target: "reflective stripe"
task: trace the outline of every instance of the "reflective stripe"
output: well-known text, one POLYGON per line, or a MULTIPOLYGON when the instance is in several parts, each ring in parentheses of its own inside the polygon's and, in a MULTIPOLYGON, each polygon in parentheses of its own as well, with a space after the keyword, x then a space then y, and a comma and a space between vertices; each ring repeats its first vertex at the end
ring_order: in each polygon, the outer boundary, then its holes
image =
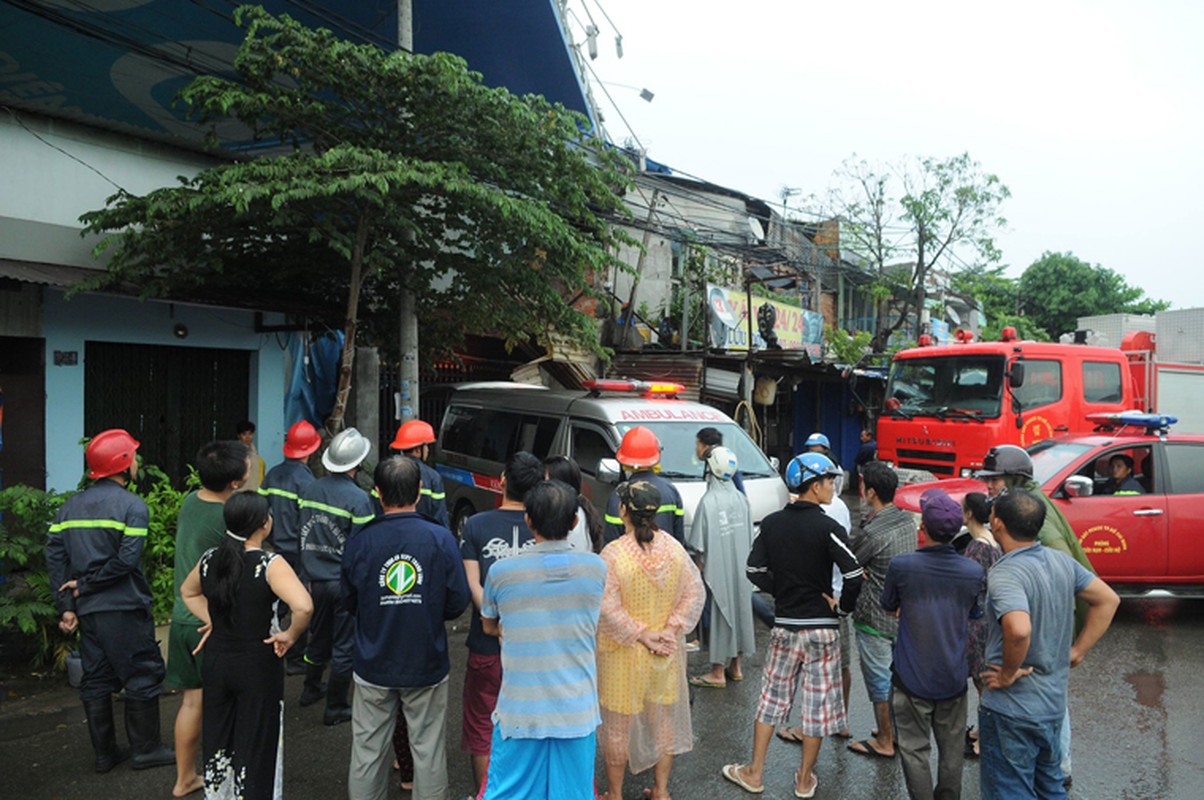
POLYGON ((371 514, 364 516, 354 516, 353 513, 347 510, 315 501, 299 499, 298 502, 300 508, 309 508, 323 511, 350 520, 354 524, 360 525, 365 524, 375 519, 375 514, 371 514))
POLYGON ((679 516, 684 516, 684 509, 672 504, 661 505, 657 510, 657 513, 672 513, 679 516))
POLYGON ((609 524, 623 525, 623 522, 621 518, 609 515, 605 515, 605 522, 609 524))
POLYGON ((264 496, 274 495, 297 501, 301 498, 295 493, 289 492, 285 490, 276 488, 271 488, 265 489, 261 488, 257 491, 264 496))
POLYGON ((51 525, 48 532, 52 534, 61 533, 65 530, 83 528, 97 528, 115 530, 130 536, 147 536, 148 528, 131 528, 119 521, 108 519, 100 520, 67 520, 51 525))
POLYGON ((430 497, 433 500, 444 500, 446 496, 445 493, 436 493, 428 489, 424 488, 420 490, 420 494, 430 497))

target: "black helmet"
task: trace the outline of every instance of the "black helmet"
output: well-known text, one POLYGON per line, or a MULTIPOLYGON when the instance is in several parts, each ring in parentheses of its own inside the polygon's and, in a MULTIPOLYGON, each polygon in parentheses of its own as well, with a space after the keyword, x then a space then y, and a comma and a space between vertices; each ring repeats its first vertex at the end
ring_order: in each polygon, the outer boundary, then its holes
POLYGON ((975 473, 975 477, 984 478, 998 476, 1020 475, 1031 479, 1033 475, 1033 463, 1031 458, 1025 450, 1015 445, 1003 445, 990 448, 983 461, 983 469, 975 473))

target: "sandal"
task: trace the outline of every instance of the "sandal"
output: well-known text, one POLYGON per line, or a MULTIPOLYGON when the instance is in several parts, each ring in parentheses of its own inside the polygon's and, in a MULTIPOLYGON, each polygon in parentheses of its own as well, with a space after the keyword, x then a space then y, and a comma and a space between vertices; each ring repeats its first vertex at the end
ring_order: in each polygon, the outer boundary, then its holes
POLYGON ((705 676, 690 676, 688 682, 691 686, 722 689, 726 687, 726 683, 715 681, 705 676))

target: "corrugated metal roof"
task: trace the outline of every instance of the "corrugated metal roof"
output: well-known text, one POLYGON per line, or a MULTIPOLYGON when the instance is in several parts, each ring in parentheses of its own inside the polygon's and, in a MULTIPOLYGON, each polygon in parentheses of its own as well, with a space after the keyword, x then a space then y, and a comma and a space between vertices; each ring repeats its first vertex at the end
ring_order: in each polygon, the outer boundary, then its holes
POLYGON ((703 372, 703 361, 701 357, 679 353, 651 354, 622 354, 616 355, 607 371, 607 377, 651 381, 665 381, 678 383, 686 387, 682 398, 698 402, 703 372))
POLYGON ((0 258, 0 277, 14 279, 21 282, 67 288, 71 287, 85 280, 96 276, 97 270, 78 267, 31 262, 18 261, 0 258))

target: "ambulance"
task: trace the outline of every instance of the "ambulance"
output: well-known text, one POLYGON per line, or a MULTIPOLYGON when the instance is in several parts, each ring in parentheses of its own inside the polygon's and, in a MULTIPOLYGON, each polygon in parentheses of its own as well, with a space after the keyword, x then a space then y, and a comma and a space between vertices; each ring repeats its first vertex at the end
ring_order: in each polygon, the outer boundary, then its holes
POLYGON ((756 528, 763 517, 786 506, 789 496, 775 460, 768 458, 740 426, 717 408, 679 398, 684 389, 678 384, 620 380, 587 381, 585 391, 556 391, 526 384, 499 382, 465 384, 451 394, 431 460, 443 479, 453 531, 458 537, 470 515, 499 506, 502 498, 499 479, 508 456, 523 449, 542 459, 556 454, 572 457, 581 469, 584 495, 602 512, 618 480, 619 466, 614 456, 625 433, 640 424, 654 431, 662 446, 661 475, 673 482, 682 496, 688 530, 694 510, 706 489, 702 462, 695 455, 695 436, 700 429, 711 426, 721 432, 724 445, 736 453, 756 528))

